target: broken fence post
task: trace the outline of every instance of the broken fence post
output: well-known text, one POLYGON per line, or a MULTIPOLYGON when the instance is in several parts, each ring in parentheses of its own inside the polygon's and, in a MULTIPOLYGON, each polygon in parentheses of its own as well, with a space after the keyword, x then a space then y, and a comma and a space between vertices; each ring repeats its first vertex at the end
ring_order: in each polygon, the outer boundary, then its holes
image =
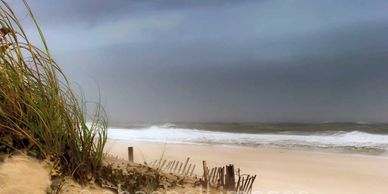
POLYGON ((226 167, 225 184, 225 188, 228 190, 235 190, 235 181, 234 166, 232 165, 227 165, 226 167))

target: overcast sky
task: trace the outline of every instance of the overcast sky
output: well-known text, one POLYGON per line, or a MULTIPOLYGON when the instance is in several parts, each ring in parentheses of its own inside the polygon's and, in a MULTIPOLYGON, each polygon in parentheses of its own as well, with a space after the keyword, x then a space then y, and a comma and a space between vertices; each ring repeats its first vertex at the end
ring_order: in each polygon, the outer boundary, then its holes
MULTIPOLYGON (((42 26, 53 54, 72 80, 83 88, 88 99, 95 100, 100 87, 103 102, 112 122, 175 122, 179 121, 224 122, 245 122, 250 121, 273 122, 304 122, 349 121, 383 122, 388 120, 388 1, 362 0, 222 0, 71 0, 62 1, 33 0, 30 4, 42 26)), ((17 1, 12 2, 22 17, 24 11, 17 1)))

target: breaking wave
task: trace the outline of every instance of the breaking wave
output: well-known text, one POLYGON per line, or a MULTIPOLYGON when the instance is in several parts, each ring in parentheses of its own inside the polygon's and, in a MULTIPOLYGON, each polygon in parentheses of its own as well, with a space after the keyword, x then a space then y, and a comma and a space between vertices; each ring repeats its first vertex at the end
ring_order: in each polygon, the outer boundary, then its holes
POLYGON ((195 129, 177 128, 171 124, 166 125, 132 129, 116 128, 110 128, 108 133, 109 139, 114 139, 136 141, 161 142, 191 144, 215 144, 228 145, 251 146, 271 146, 292 148, 293 147, 332 149, 348 149, 356 151, 385 152, 388 150, 388 135, 376 134, 366 133, 368 132, 354 131, 344 132, 340 131, 332 133, 310 134, 266 134, 256 134, 229 132, 202 130, 195 129))

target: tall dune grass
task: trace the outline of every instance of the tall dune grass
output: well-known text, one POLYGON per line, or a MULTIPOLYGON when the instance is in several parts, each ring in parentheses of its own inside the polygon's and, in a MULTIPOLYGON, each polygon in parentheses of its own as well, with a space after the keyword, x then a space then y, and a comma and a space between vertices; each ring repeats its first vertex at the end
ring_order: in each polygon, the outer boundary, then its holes
POLYGON ((52 158, 62 173, 72 176, 83 183, 98 175, 102 163, 103 151, 107 138, 107 123, 101 108, 98 104, 90 125, 87 126, 84 109, 84 103, 79 100, 72 90, 68 80, 58 65, 51 56, 42 32, 27 2, 23 0, 26 9, 40 36, 41 42, 44 48, 38 48, 29 40, 20 21, 12 9, 4 0, 0 0, 0 123, 0 145, 10 150, 25 150, 35 152, 42 158, 52 158))

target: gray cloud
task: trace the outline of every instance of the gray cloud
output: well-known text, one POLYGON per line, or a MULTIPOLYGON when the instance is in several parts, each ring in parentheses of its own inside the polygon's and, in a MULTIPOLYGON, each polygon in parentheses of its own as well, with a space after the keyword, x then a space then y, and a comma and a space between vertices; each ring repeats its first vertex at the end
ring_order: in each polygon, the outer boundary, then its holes
MULTIPOLYGON (((388 41, 383 38, 388 26, 377 23, 347 25, 342 29, 284 41, 275 42, 264 48, 270 50, 266 52, 255 42, 246 45, 249 49, 235 48, 229 51, 219 50, 223 45, 218 45, 201 43, 202 47, 195 44, 182 49, 163 49, 165 45, 155 48, 131 46, 124 46, 116 48, 107 48, 104 52, 98 51, 70 58, 85 58, 90 60, 88 68, 95 70, 81 76, 98 78, 102 90, 109 100, 108 105, 112 111, 111 115, 118 120, 132 119, 136 121, 257 121, 328 121, 359 120, 378 121, 385 120, 388 103, 388 93, 385 89, 388 84, 388 66, 381 61, 388 61, 388 41), (265 56, 269 53, 278 53, 279 57, 270 60, 265 56), (122 59, 111 64, 118 55, 122 59), (252 55, 252 51, 259 54, 259 56, 252 55), (286 51, 292 54, 280 54, 286 51), (267 60, 260 60, 261 56, 267 60)), ((97 87, 93 83, 91 89, 97 87)))
POLYGON ((388 15, 385 9, 388 5, 386 1, 218 1, 112 1, 101 3, 94 1, 63 1, 59 2, 40 0, 30 4, 36 8, 38 16, 44 20, 43 25, 53 52, 73 80, 84 87, 89 98, 94 99, 97 94, 97 81, 112 121, 144 122, 161 121, 311 121, 388 121, 388 95, 388 64, 388 38, 388 15))
MULTIPOLYGON (((30 2, 31 6, 38 14, 37 14, 40 21, 48 25, 60 25, 64 23, 78 23, 76 22, 86 23, 89 25, 97 25, 102 22, 107 22, 118 19, 118 18, 129 15, 135 15, 152 14, 152 12, 182 10, 196 8, 220 6, 232 6, 237 4, 243 4, 245 0, 238 1, 230 0, 208 0, 204 1, 190 0, 112 0, 108 1, 100 0, 86 0, 78 1, 74 0, 64 1, 40 0, 35 0, 30 2)), ((24 9, 20 2, 12 2, 9 4, 16 6, 18 10, 22 11, 24 9)))

